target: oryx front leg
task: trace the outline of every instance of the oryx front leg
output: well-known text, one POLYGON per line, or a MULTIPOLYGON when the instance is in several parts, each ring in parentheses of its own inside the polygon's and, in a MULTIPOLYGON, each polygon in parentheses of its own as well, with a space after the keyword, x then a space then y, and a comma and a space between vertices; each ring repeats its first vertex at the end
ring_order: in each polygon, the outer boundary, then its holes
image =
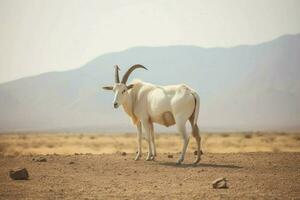
POLYGON ((142 120, 142 124, 144 128, 146 134, 148 138, 147 143, 148 141, 148 154, 146 160, 149 161, 153 159, 152 151, 152 147, 151 143, 152 139, 150 129, 151 128, 149 122, 147 118, 146 120, 142 120))
POLYGON ((152 160, 154 160, 156 156, 156 148, 155 144, 154 131, 153 123, 150 123, 150 133, 151 137, 152 151, 152 157, 153 155, 152 160))
POLYGON ((135 159, 136 161, 140 159, 142 154, 142 129, 141 122, 138 122, 137 125, 137 147, 138 145, 137 153, 135 159))
POLYGON ((186 132, 186 128, 185 125, 186 121, 181 121, 179 118, 176 122, 178 130, 179 131, 181 135, 183 140, 183 144, 181 154, 177 162, 177 164, 181 164, 184 160, 186 151, 188 146, 189 141, 189 137, 186 132))

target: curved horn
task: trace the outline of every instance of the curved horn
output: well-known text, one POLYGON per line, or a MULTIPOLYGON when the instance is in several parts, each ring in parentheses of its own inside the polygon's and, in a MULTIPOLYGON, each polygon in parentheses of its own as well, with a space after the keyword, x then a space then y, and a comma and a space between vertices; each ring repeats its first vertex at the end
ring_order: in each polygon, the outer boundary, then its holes
POLYGON ((126 84, 127 80, 128 80, 129 76, 134 70, 138 68, 142 68, 146 70, 148 70, 147 68, 139 64, 136 64, 134 65, 127 70, 122 79, 121 83, 126 84))
POLYGON ((118 65, 115 65, 115 83, 120 83, 119 75, 119 71, 120 69, 118 65))

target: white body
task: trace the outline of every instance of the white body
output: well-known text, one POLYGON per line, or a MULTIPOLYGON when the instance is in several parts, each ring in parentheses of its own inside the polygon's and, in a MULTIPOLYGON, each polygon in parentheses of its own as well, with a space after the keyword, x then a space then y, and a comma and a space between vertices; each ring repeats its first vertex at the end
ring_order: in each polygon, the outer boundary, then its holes
POLYGON ((138 134, 138 152, 136 158, 137 161, 141 156, 142 125, 148 137, 148 153, 147 160, 151 160, 155 158, 156 152, 154 137, 153 123, 157 123, 162 125, 169 126, 176 124, 178 130, 181 134, 183 139, 183 145, 180 157, 177 163, 181 163, 184 159, 189 140, 189 136, 186 132, 186 122, 189 120, 191 124, 193 136, 194 136, 198 145, 196 163, 200 161, 200 156, 202 152, 200 144, 201 138, 200 139, 197 123, 200 101, 199 97, 195 91, 189 87, 183 84, 177 85, 159 86, 139 81, 133 81, 131 89, 124 89, 124 84, 116 84, 113 89, 115 93, 114 105, 122 105, 125 111, 131 118, 133 123, 137 126, 138 134))

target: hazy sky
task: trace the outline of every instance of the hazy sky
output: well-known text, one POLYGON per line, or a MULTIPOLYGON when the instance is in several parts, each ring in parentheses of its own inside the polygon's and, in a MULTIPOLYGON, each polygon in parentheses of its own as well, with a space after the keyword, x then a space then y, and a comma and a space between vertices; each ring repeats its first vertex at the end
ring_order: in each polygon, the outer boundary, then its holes
POLYGON ((109 0, 105 1, 99 0, 0 0, 0 83, 25 76, 37 74, 48 71, 72 69, 81 66, 90 60, 104 53, 123 50, 135 46, 158 46, 182 44, 187 44, 205 47, 227 47, 242 44, 254 44, 273 39, 284 34, 294 34, 300 32, 300 0, 209 0, 205 1, 145 0, 109 0))

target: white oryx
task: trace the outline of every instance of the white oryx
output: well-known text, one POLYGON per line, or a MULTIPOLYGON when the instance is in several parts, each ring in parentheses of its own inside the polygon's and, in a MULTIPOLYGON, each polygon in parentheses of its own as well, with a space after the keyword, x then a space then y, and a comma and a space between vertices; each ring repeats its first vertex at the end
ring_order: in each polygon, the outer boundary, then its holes
POLYGON ((156 148, 155 148, 153 123, 157 123, 162 125, 169 126, 176 124, 179 132, 181 133, 183 140, 183 145, 180 157, 177 162, 179 164, 183 161, 189 141, 189 136, 186 131, 185 123, 189 120, 192 127, 192 134, 195 138, 197 143, 197 157, 194 162, 195 164, 200 161, 202 152, 201 147, 201 138, 199 134, 199 130, 197 124, 200 102, 198 94, 192 89, 184 84, 164 86, 159 86, 139 81, 134 81, 130 84, 126 85, 129 76, 135 69, 140 68, 147 69, 138 63, 127 70, 120 83, 119 76, 119 67, 115 65, 115 84, 112 86, 106 86, 102 89, 111 90, 116 94, 113 101, 114 108, 117 108, 121 105, 137 127, 138 151, 135 160, 137 160, 141 157, 142 125, 148 137, 148 154, 146 160, 153 160, 156 155, 156 148))

